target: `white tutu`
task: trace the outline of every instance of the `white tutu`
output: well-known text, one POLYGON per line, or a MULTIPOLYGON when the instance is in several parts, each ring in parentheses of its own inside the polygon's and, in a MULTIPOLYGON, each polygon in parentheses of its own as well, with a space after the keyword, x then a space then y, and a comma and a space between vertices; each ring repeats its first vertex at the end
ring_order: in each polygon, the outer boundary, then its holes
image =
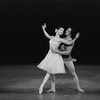
POLYGON ((49 50, 45 58, 41 61, 39 65, 37 65, 38 68, 43 69, 43 70, 49 72, 47 73, 55 74, 62 73, 66 73, 64 65, 63 58, 58 54, 56 54, 51 52, 53 51, 49 50))

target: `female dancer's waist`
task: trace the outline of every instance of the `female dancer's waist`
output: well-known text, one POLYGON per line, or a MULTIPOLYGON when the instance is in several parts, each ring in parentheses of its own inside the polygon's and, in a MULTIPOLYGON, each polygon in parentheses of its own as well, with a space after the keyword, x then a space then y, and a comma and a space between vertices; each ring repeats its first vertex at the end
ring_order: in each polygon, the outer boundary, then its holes
POLYGON ((49 49, 49 52, 53 55, 62 56, 60 54, 56 53, 53 49, 49 49))

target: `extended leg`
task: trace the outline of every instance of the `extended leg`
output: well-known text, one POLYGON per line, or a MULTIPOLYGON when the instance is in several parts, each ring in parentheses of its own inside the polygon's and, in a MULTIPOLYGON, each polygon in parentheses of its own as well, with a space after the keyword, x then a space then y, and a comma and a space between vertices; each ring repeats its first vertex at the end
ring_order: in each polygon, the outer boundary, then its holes
POLYGON ((77 88, 78 91, 80 92, 84 92, 84 90, 80 88, 79 80, 77 74, 76 74, 74 66, 73 61, 69 61, 65 62, 66 67, 68 68, 71 73, 73 77, 73 79, 77 88))
POLYGON ((42 94, 43 90, 43 88, 48 79, 49 79, 50 75, 48 72, 45 76, 43 81, 39 89, 39 94, 42 94))
POLYGON ((55 79, 56 79, 54 74, 52 75, 51 84, 51 89, 50 89, 46 92, 56 92, 55 85, 55 79))

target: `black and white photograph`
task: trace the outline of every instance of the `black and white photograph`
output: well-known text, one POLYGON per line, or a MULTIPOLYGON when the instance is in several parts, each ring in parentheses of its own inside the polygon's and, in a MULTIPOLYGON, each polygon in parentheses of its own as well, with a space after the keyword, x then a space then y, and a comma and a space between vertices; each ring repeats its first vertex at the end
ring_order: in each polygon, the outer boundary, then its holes
POLYGON ((100 98, 100 1, 98 0, 0 0, 0 100, 99 100, 100 98))

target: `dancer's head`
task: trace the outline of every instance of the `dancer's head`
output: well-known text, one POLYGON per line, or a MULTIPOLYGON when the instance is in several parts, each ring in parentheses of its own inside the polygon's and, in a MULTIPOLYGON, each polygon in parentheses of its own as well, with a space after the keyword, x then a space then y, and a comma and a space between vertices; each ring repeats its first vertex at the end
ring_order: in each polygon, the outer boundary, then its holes
POLYGON ((55 33, 59 35, 62 35, 64 31, 64 28, 60 27, 61 28, 55 29, 55 33))
POLYGON ((67 40, 70 41, 72 40, 71 36, 72 30, 71 28, 68 28, 65 33, 66 37, 67 40))
POLYGON ((72 30, 71 28, 68 28, 65 33, 66 36, 70 35, 70 34, 72 30))
POLYGON ((66 37, 72 37, 70 38, 74 39, 77 33, 76 29, 73 27, 69 28, 68 28, 65 33, 66 37))

